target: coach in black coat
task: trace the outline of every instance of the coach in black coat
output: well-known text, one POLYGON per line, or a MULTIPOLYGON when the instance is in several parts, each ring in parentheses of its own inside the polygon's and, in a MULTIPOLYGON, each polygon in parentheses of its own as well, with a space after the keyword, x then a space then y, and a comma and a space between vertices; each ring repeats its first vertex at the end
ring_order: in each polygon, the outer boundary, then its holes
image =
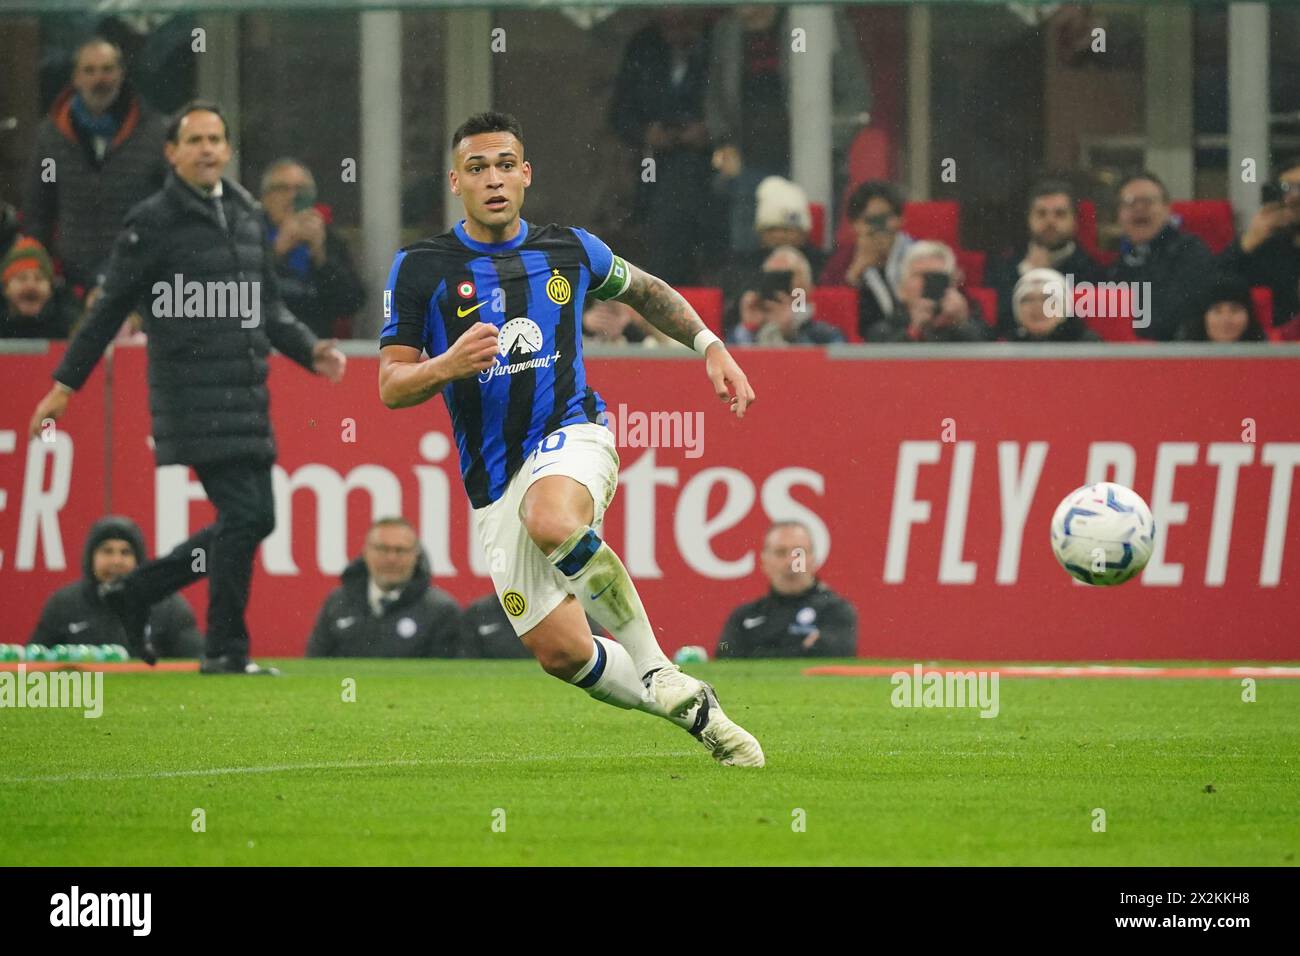
POLYGON ((55 386, 37 406, 30 428, 39 437, 42 421, 60 417, 70 394, 82 386, 128 313, 138 308, 148 337, 149 387, 157 465, 184 464, 193 466, 219 518, 165 556, 141 566, 105 595, 131 639, 143 634, 150 605, 204 575, 211 576, 204 672, 259 673, 248 660, 249 637, 244 619, 256 546, 275 526, 270 470, 276 451, 268 414, 267 357, 273 345, 303 367, 339 381, 346 361, 331 342, 320 341, 281 306, 259 206, 239 185, 220 176, 232 153, 219 105, 197 101, 181 108, 169 126, 166 156, 173 169, 163 189, 131 210, 111 255, 102 293, 54 374, 55 386))

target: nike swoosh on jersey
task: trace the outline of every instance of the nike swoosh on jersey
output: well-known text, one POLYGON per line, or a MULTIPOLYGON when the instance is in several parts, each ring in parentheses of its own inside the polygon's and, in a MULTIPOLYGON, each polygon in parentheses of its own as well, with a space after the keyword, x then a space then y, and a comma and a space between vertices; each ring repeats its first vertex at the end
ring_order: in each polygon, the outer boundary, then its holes
POLYGON ((350 616, 336 619, 336 626, 341 629, 345 629, 351 626, 356 620, 355 616, 350 616))
POLYGON ((546 467, 550 465, 555 463, 553 460, 552 462, 548 462, 538 466, 538 467, 533 469, 532 472, 534 474, 546 467))
POLYGON ((68 631, 73 634, 79 633, 85 630, 90 626, 90 622, 85 621, 83 622, 71 622, 68 626, 68 631))
POLYGON ((747 629, 752 629, 765 621, 765 615, 752 618, 743 618, 742 623, 743 627, 747 629))
POLYGON ((468 308, 460 307, 457 308, 457 315, 462 318, 476 310, 486 303, 482 301, 478 301, 474 306, 468 308))
POLYGON ((479 625, 477 628, 479 634, 484 635, 492 633, 500 628, 500 625, 496 623, 491 623, 489 624, 479 625))

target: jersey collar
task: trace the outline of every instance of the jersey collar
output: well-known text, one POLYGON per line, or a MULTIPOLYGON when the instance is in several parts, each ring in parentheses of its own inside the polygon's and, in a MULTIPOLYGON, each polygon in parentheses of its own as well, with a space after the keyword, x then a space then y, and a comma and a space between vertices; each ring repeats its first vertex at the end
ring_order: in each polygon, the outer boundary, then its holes
POLYGON ((520 230, 515 237, 502 243, 485 243, 472 239, 467 233, 464 226, 466 220, 462 219, 454 227, 454 232, 459 240, 468 247, 479 252, 492 253, 508 251, 515 249, 525 241, 529 227, 527 221, 520 219, 520 230))

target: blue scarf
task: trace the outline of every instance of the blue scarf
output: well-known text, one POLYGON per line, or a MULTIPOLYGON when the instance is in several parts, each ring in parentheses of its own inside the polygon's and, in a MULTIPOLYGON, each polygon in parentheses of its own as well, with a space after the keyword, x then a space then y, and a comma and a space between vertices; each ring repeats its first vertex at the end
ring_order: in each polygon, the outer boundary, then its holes
POLYGON ((71 111, 74 122, 77 126, 93 136, 106 138, 111 141, 116 135, 121 125, 119 120, 110 109, 98 116, 91 115, 79 93, 74 95, 71 102, 71 111))

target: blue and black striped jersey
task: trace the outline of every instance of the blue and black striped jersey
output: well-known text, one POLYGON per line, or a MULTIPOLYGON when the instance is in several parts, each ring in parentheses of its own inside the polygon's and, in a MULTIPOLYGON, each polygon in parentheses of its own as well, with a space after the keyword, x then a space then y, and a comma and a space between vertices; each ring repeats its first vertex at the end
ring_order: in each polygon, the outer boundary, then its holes
POLYGON ((629 281, 629 268, 602 240, 580 228, 556 225, 533 226, 522 219, 517 237, 494 245, 470 239, 461 220, 452 230, 401 249, 396 255, 384 293, 380 347, 397 344, 421 349, 431 357, 441 354, 478 320, 499 327, 497 363, 476 377, 450 382, 443 391, 458 445, 462 477, 473 506, 478 509, 498 499, 523 462, 549 433, 566 424, 601 421, 605 403, 587 383, 582 358, 582 309, 587 294, 604 300, 623 292, 629 281))

